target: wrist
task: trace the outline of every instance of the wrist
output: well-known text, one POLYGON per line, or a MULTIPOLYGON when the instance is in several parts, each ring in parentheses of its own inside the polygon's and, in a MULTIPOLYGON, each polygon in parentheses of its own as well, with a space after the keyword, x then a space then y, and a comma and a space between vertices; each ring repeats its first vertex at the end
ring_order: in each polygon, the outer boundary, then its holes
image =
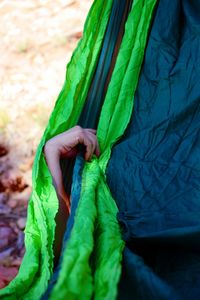
POLYGON ((49 159, 47 158, 54 156, 52 157, 59 156, 59 153, 58 148, 57 150, 54 144, 53 146, 50 142, 46 142, 46 143, 43 148, 43 152, 46 159, 49 159))

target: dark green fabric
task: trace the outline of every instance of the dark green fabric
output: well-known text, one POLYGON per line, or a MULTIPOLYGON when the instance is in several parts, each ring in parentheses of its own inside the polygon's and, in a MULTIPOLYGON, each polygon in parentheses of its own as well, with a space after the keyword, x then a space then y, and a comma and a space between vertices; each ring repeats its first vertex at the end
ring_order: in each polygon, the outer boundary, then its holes
POLYGON ((126 242, 123 260, 123 271, 119 288, 119 300, 147 300, 157 299, 178 300, 200 299, 200 133, 200 0, 160 0, 158 6, 150 35, 135 99, 135 105, 131 121, 122 139, 113 148, 107 171, 107 181, 119 209, 118 219, 123 230, 123 237, 126 242))
MULTIPOLYGON (((132 0, 120 1, 122 0, 115 0, 112 5, 112 7, 107 26, 100 53, 90 86, 85 102, 84 106, 82 110, 77 124, 85 128, 89 127, 92 128, 97 128, 99 117, 101 110, 106 94, 106 90, 105 86, 108 81, 108 78, 116 45, 120 32, 124 30, 124 24, 128 14, 131 8, 132 0)), ((72 176, 75 160, 69 160, 65 158, 61 160, 61 164, 64 186, 67 193, 70 194, 71 192, 72 176)), ((80 147, 81 152, 84 152, 84 148, 80 147)), ((123 31, 121 34, 123 35, 123 31)))
MULTIPOLYGON (((122 240, 120 227, 117 221, 116 216, 118 210, 105 179, 105 170, 110 157, 112 147, 123 134, 130 119, 134 102, 134 96, 138 81, 145 50, 148 35, 156 0, 135 0, 128 18, 123 39, 112 76, 101 111, 97 131, 97 137, 100 145, 101 153, 100 157, 93 156, 90 162, 85 162, 82 175, 80 197, 72 230, 64 252, 60 276, 49 298, 58 300, 69 299, 83 300, 94 298, 95 300, 116 299, 117 293, 117 286, 121 272, 121 264, 124 241, 122 240), (90 257, 94 253, 94 266, 90 265, 90 257)), ((66 80, 60 93, 46 129, 38 147, 35 157, 32 176, 33 180, 33 189, 28 208, 28 215, 25 233, 25 241, 26 251, 18 275, 7 287, 0 292, 0 298, 8 300, 25 299, 35 300, 40 299, 46 289, 53 270, 53 244, 55 236, 55 216, 58 210, 58 201, 55 189, 52 183, 52 178, 43 155, 43 146, 48 139, 76 125, 83 107, 97 62, 113 1, 109 0, 104 1, 96 0, 90 11, 86 22, 83 36, 72 56, 71 60, 67 67, 66 80)))
MULTIPOLYGON (((156 12, 146 51, 145 58, 135 98, 135 105, 131 120, 123 137, 113 148, 111 157, 106 172, 108 184, 119 209, 118 218, 126 245, 123 255, 123 268, 118 290, 118 300, 179 300, 200 299, 200 165, 200 137, 199 133, 200 123, 200 98, 199 63, 200 57, 200 1, 180 0, 160 0, 156 12)), ((79 168, 75 167, 73 185, 77 187, 80 182, 79 168)), ((72 196, 76 197, 79 189, 73 189, 72 196)))
MULTIPOLYGON (((199 133, 200 123, 200 83, 199 79, 200 11, 200 0, 160 0, 149 39, 144 62, 135 98, 135 105, 131 120, 124 135, 113 148, 110 160, 106 172, 106 180, 119 209, 118 218, 126 245, 123 255, 123 265, 121 278, 118 291, 118 300, 161 300, 186 300, 200 298, 200 241, 200 137, 199 133)), ((32 240, 32 249, 38 249, 37 243, 40 244, 40 236, 35 236, 35 248, 32 240)), ((17 299, 11 295, 9 299, 17 299)), ((13 292, 11 287, 8 293, 13 292)), ((31 281, 27 276, 26 281, 31 281)))
POLYGON ((73 228, 64 253, 60 275, 51 295, 50 299, 83 299, 83 300, 93 298, 97 300, 111 299, 115 299, 117 295, 117 285, 121 271, 121 261, 124 244, 121 237, 121 232, 116 219, 117 208, 105 180, 105 171, 111 152, 112 147, 122 135, 130 119, 134 102, 134 95, 137 85, 142 62, 146 46, 146 43, 156 1, 154 0, 135 0, 128 18, 125 29, 125 32, 116 63, 101 111, 97 131, 97 137, 100 144, 101 154, 98 159, 94 157, 91 162, 85 163, 82 175, 82 182, 80 198, 77 209, 73 228), (94 268, 91 269, 89 257, 93 254, 94 268))
MULTIPOLYGON (((200 293, 200 189, 200 137, 199 133, 200 123, 200 93, 199 70, 200 18, 200 1, 194 2, 187 0, 160 0, 156 13, 149 39, 139 83, 136 94, 134 111, 129 125, 122 139, 113 148, 111 158, 106 171, 108 183, 119 209, 118 219, 121 225, 126 245, 123 256, 123 269, 118 291, 118 300, 149 300, 153 299, 178 300, 200 299, 200 293)), ((73 184, 77 185, 80 180, 77 176, 75 167, 73 184)), ((73 196, 77 195, 78 189, 73 191, 73 196)))
MULTIPOLYGON (((102 106, 105 96, 104 89, 109 71, 112 59, 113 54, 117 40, 123 18, 124 13, 126 6, 126 1, 116 0, 113 3, 110 17, 102 46, 101 52, 98 61, 96 69, 94 75, 87 97, 86 102, 82 111, 79 119, 78 124, 83 127, 97 128, 99 116, 101 111, 102 106)), ((133 2, 129 0, 128 2, 133 2)))

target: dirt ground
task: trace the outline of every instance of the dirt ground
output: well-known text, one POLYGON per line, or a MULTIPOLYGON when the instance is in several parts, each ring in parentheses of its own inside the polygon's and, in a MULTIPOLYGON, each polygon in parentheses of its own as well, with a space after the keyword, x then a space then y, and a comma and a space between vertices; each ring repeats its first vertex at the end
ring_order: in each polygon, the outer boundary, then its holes
POLYGON ((31 190, 31 175, 33 161, 36 149, 42 135, 55 102, 64 81, 67 63, 70 59, 72 53, 82 35, 83 25, 88 11, 92 3, 92 0, 77 1, 63 0, 0 0, 0 37, 1 41, 0 50, 0 288, 4 287, 16 274, 24 254, 23 231, 25 226, 27 205, 31 190))

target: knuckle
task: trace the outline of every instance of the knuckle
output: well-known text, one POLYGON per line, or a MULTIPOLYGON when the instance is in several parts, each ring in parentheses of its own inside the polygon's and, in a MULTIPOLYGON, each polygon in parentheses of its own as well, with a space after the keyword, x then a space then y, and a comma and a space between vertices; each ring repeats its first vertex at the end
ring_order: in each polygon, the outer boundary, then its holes
POLYGON ((77 125, 76 124, 75 128, 80 136, 83 135, 83 128, 81 126, 77 125))

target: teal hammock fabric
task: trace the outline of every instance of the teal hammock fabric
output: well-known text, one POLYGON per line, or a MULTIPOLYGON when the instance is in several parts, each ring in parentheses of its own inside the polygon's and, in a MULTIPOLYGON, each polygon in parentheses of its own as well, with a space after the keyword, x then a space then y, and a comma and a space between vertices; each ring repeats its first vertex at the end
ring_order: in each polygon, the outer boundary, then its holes
MULTIPOLYGON (((200 245, 199 241, 200 231, 199 213, 200 209, 200 140, 199 136, 200 116, 199 50, 200 36, 200 2, 188 0, 160 0, 155 15, 147 46, 134 101, 134 108, 130 122, 123 136, 112 149, 112 154, 106 169, 106 180, 119 209, 118 217, 123 233, 123 238, 126 244, 123 253, 122 272, 118 289, 117 300, 181 300, 200 299, 200 245)), ((74 170, 73 187, 72 194, 75 207, 79 199, 78 195, 81 185, 82 161, 78 160, 74 170)))
POLYGON ((139 81, 135 95, 134 108, 131 120, 122 138, 113 148, 106 172, 107 182, 119 209, 118 217, 123 233, 123 238, 126 244, 123 254, 123 265, 119 288, 118 300, 181 300, 200 299, 200 174, 200 56, 200 0, 160 0, 157 7, 149 37, 139 81))
MULTIPOLYGON (((123 39, 113 74, 105 98, 98 124, 97 135, 100 144, 101 152, 100 158, 93 157, 91 163, 85 163, 82 175, 82 185, 79 202, 72 231, 64 253, 61 271, 58 281, 51 295, 51 299, 91 299, 92 295, 97 299, 115 299, 117 295, 117 285, 120 278, 122 253, 124 246, 119 225, 116 219, 117 207, 106 183, 105 174, 106 167, 111 154, 112 147, 124 133, 131 116, 133 105, 134 95, 137 85, 144 54, 150 25, 156 0, 135 0, 128 18, 123 39), (95 248, 94 271, 90 264, 90 256, 95 248), (98 232, 94 231, 96 222, 98 226, 98 232)), ((104 1, 96 0, 89 13, 86 23, 83 37, 73 55, 68 67, 65 82, 36 153, 33 170, 33 191, 29 202, 27 223, 25 231, 25 238, 26 252, 17 276, 5 289, 0 292, 0 299, 40 299, 47 287, 53 268, 53 254, 52 247, 54 239, 55 225, 54 219, 58 208, 58 202, 55 190, 52 184, 52 179, 42 153, 42 148, 48 139, 74 126, 77 122, 84 104, 91 80, 98 58, 112 5, 112 1, 104 1)))

